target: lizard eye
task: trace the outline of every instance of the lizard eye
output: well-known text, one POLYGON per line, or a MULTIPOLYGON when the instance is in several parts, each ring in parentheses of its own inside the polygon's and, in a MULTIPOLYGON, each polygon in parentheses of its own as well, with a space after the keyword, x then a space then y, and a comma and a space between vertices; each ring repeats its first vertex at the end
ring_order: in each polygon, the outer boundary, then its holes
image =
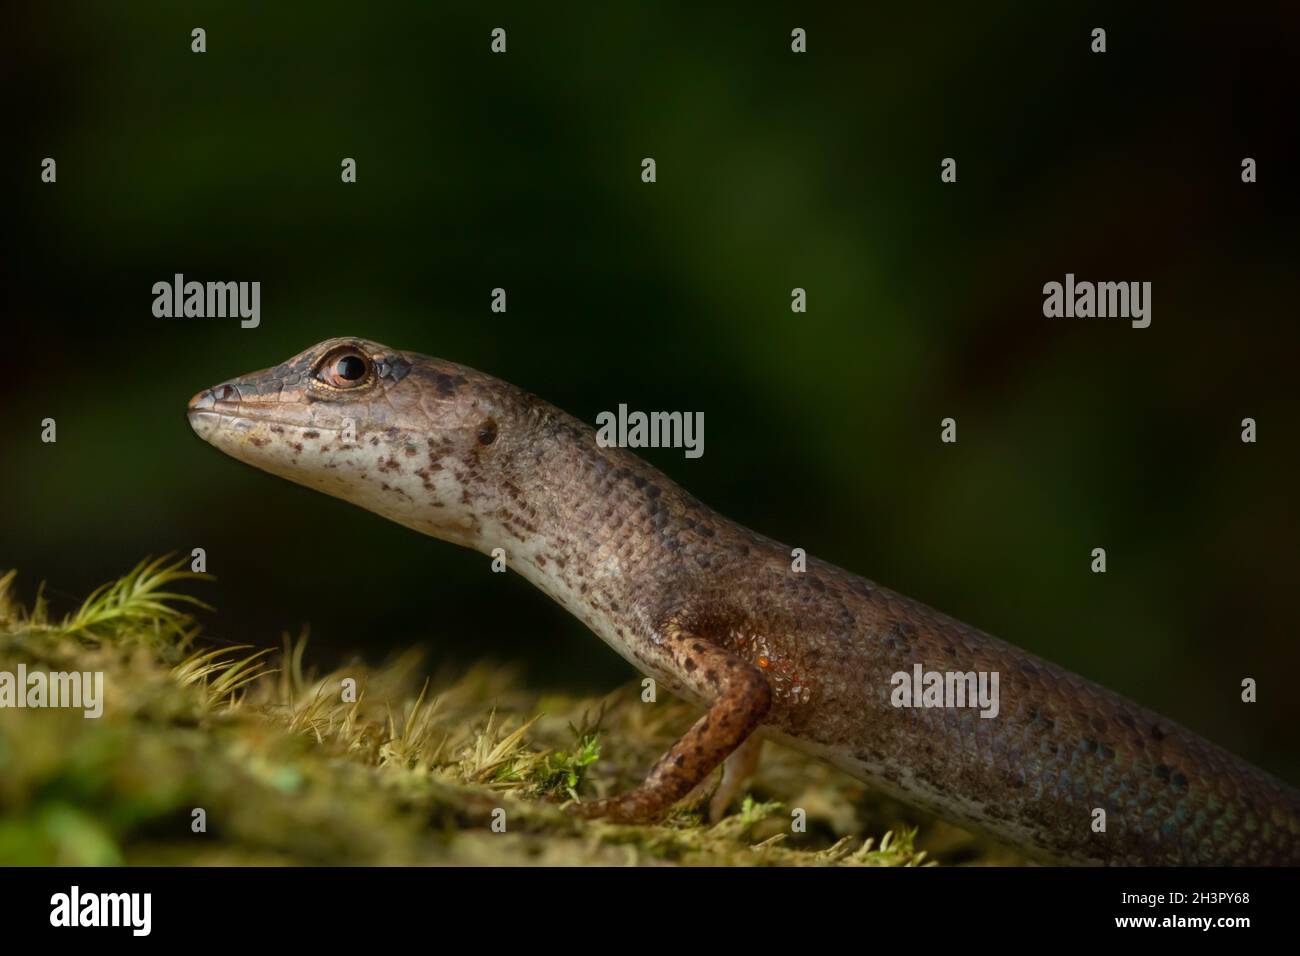
POLYGON ((329 386, 341 389, 352 388, 366 383, 370 379, 372 365, 363 353, 351 348, 330 354, 322 363, 315 374, 316 379, 329 386))

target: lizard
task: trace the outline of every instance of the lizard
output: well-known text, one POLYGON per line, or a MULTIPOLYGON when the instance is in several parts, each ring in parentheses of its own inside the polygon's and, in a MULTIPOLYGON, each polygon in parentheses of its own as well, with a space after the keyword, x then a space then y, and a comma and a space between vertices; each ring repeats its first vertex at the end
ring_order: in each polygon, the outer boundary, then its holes
POLYGON ((188 421, 202 439, 243 463, 360 506, 413 530, 487 554, 503 548, 511 567, 573 615, 643 674, 704 711, 651 769, 642 784, 618 796, 572 805, 577 814, 625 822, 655 821, 724 766, 719 804, 754 765, 761 740, 774 740, 825 761, 890 795, 1047 862, 1134 865, 1293 865, 1300 861, 1300 792, 1176 723, 1062 667, 811 555, 797 571, 791 549, 720 515, 626 448, 603 446, 593 428, 521 388, 456 363, 351 337, 331 338, 270 369, 244 374, 197 393, 188 404, 188 421), (942 674, 994 674, 999 679, 1000 706, 990 720, 969 706, 899 706, 897 677, 920 667, 942 674))

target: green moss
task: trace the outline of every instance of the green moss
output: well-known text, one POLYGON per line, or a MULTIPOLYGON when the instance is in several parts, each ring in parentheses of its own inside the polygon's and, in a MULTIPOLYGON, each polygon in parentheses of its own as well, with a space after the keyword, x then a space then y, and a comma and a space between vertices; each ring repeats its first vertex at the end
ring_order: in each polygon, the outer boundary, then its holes
POLYGON ((628 826, 578 819, 561 809, 566 801, 600 797, 630 787, 697 715, 681 702, 641 703, 637 684, 595 701, 523 688, 509 668, 484 664, 461 673, 427 677, 419 654, 405 653, 376 668, 356 663, 319 676, 307 667, 307 639, 285 640, 281 650, 202 646, 195 598, 170 590, 179 581, 205 577, 157 560, 98 590, 75 612, 55 622, 41 599, 27 611, 12 598, 13 572, 0 578, 0 670, 103 671, 106 702, 103 717, 87 720, 78 709, 0 709, 0 864, 480 864, 917 865, 939 855, 960 863, 1016 861, 937 821, 927 821, 920 839, 912 812, 875 796, 825 765, 771 745, 744 801, 714 825, 704 822, 705 791, 683 803, 659 826, 628 826), (794 807, 806 813, 807 828, 793 833, 794 807), (504 811, 505 833, 492 828, 504 811))

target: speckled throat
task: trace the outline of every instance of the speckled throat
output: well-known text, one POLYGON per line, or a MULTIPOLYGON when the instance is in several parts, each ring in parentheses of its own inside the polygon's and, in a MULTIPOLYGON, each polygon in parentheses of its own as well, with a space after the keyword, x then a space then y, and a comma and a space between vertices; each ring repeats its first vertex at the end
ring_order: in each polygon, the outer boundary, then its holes
POLYGON ((1300 793, 1176 724, 1090 681, 835 566, 810 558, 802 572, 792 568, 791 549, 720 516, 627 450, 598 446, 593 429, 515 386, 450 362, 345 337, 324 342, 274 368, 241 376, 194 396, 188 418, 199 436, 233 457, 308 487, 342 498, 426 534, 489 553, 502 547, 510 566, 571 612, 636 668, 707 711, 654 767, 643 785, 617 798, 579 805, 577 812, 623 820, 652 819, 692 790, 725 760, 746 753, 760 736, 817 756, 899 798, 1050 861, 1118 864, 1294 864, 1300 861, 1300 793), (998 673, 1000 712, 989 720, 970 707, 895 707, 891 677, 919 665, 930 671, 998 673), (1096 810, 1105 810, 1105 832, 1095 830, 1096 810))

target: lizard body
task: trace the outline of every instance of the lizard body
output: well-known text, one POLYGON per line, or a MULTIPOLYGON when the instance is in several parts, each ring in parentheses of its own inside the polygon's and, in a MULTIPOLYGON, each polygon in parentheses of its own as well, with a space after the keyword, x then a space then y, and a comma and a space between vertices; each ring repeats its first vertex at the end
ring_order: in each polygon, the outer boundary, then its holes
POLYGON ((729 758, 750 763, 755 733, 813 754, 897 797, 1051 861, 1125 864, 1294 864, 1300 860, 1300 793, 1180 726, 1088 680, 847 571, 810 557, 803 572, 792 571, 791 549, 719 515, 624 448, 599 447, 592 428, 515 386, 450 362, 347 337, 322 343, 272 369, 244 375, 196 395, 188 410, 195 432, 219 449, 261 469, 359 505, 425 534, 488 553, 503 547, 513 568, 579 619, 639 670, 706 711, 632 792, 578 810, 623 821, 654 819, 729 758), (1001 700, 996 716, 985 718, 973 707, 895 707, 895 675, 912 673, 917 664, 929 671, 998 674, 1001 700), (1093 830, 1096 809, 1106 810, 1106 833, 1093 830))

